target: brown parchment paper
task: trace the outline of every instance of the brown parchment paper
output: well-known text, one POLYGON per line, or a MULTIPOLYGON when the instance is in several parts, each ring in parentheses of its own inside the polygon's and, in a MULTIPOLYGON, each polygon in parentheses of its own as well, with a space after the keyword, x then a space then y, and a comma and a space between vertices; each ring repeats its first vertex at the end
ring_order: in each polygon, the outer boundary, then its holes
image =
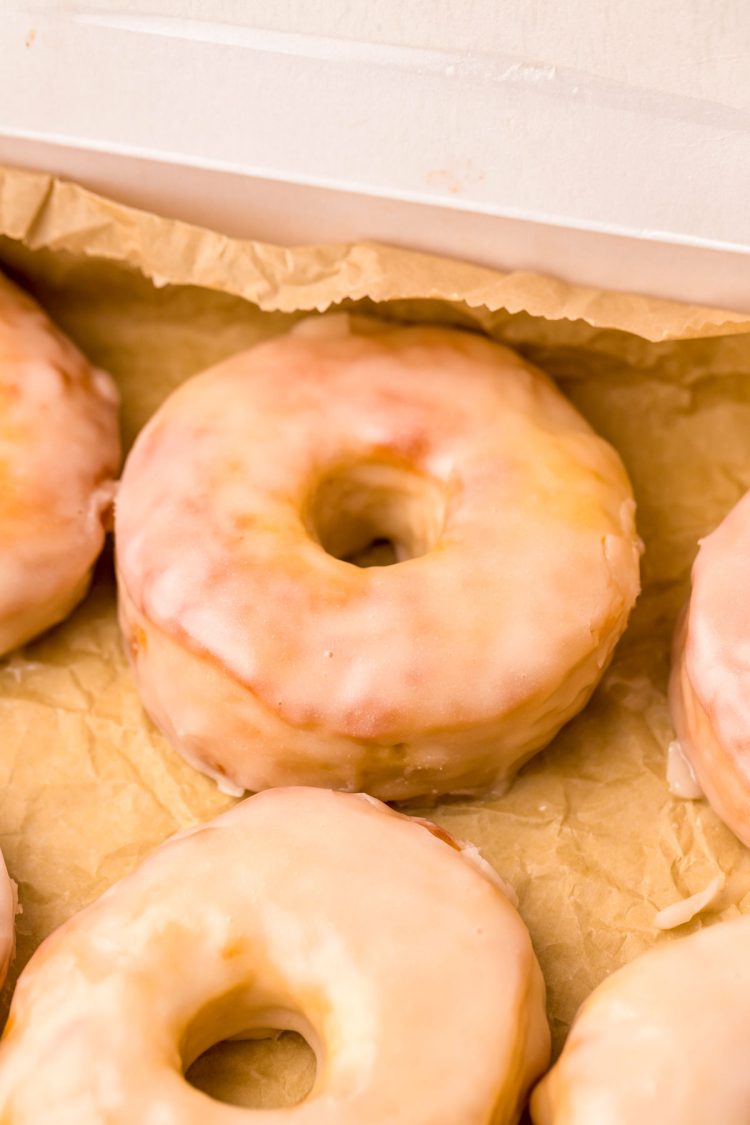
MULTIPOLYGON (((428 814, 460 837, 470 839, 516 890, 548 984, 550 1021, 558 1050, 578 1005, 604 976, 658 941, 672 940, 654 929, 655 912, 725 874, 728 882, 712 909, 678 933, 750 910, 750 856, 704 803, 674 799, 665 784, 666 747, 673 735, 665 699, 671 635, 699 538, 713 527, 750 484, 750 319, 739 314, 575 287, 541 276, 509 274, 374 245, 289 249, 244 243, 123 207, 46 176, 0 169, 0 263, 29 288, 94 361, 112 372, 121 386, 126 447, 170 389, 209 363, 288 327, 295 315, 345 301, 401 320, 434 320, 481 329, 517 348, 556 378, 567 395, 624 459, 635 488, 644 551, 642 595, 608 674, 587 709, 523 771, 509 794, 498 801, 443 803, 428 814)), ((18 953, 4 999, 34 948, 47 933, 128 871, 169 833, 215 815, 233 802, 179 760, 144 717, 121 649, 110 556, 104 555, 89 597, 67 622, 0 664, 0 844, 19 887, 18 953)), ((198 1061, 190 1076, 207 1091, 248 1106, 277 1105, 298 1099, 309 1087, 315 1070, 310 1051, 294 1036, 275 1043, 224 1045, 198 1061)))

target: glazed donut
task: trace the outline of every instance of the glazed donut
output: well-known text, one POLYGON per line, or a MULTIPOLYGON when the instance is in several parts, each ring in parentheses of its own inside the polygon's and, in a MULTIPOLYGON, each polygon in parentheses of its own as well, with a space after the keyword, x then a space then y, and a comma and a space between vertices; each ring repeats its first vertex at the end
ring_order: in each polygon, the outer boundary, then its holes
POLYGON ((0 656, 65 618, 86 593, 92 569, 104 542, 103 518, 111 506, 119 456, 116 388, 107 373, 94 369, 33 301, 0 275, 0 656))
POLYGON ((693 568, 690 599, 676 630, 670 685, 670 707, 679 742, 711 806, 746 846, 750 846, 750 608, 746 592, 748 568, 750 564, 750 492, 734 508, 713 533, 703 540, 693 568))
POLYGON ((187 760, 235 793, 286 784, 330 786, 398 801, 453 792, 501 791, 517 768, 586 703, 622 632, 638 590, 638 551, 631 489, 620 461, 538 369, 477 334, 434 327, 401 328, 344 315, 309 321, 188 381, 171 396, 141 433, 125 467, 115 515, 120 617, 141 697, 155 723, 187 760), (351 565, 388 542, 398 562, 387 567, 351 565))
POLYGON ((15 918, 17 911, 17 894, 15 885, 9 877, 2 852, 0 855, 0 987, 4 983, 11 962, 15 953, 15 918))
POLYGON ((649 951, 605 980, 585 1002, 574 1023, 559 1061, 533 1092, 531 1107, 534 1125, 744 1125, 750 1120, 750 1070, 747 1065, 747 1044, 750 1037, 750 916, 707 928, 649 951))
POLYGON ((488 865, 441 830, 395 812, 367 797, 313 789, 279 789, 250 798, 215 820, 168 841, 139 868, 44 942, 19 979, 0 1055, 0 1121, 12 1125, 228 1125, 245 1121, 307 1125, 501 1125, 516 1122, 529 1085, 547 1063, 549 1044, 542 979, 527 930, 488 865), (305 1035, 318 1059, 316 1082, 308 1098, 292 1109, 248 1112, 213 1101, 186 1083, 182 1074, 196 1057, 218 1040, 273 1029, 293 1029, 305 1035))

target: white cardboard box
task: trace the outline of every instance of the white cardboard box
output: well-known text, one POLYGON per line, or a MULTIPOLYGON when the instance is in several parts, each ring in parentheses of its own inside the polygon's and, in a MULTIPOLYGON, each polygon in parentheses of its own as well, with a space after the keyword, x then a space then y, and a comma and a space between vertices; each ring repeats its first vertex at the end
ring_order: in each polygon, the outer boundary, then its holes
POLYGON ((0 162, 56 172, 127 202, 245 237, 289 244, 366 238, 406 245, 509 269, 534 269, 583 283, 750 310, 750 4, 743 0, 539 0, 348 0, 129 0, 93 0, 83 3, 0 0, 0 162))

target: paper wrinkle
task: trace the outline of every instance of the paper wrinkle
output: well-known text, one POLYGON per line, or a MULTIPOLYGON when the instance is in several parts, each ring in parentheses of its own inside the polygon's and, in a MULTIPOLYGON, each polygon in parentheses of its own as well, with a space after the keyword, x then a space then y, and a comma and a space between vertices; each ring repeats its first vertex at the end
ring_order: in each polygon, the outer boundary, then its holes
POLYGON ((582 320, 594 326, 623 329, 653 340, 701 337, 748 331, 750 319, 744 314, 592 289, 522 271, 504 274, 492 269, 372 243, 287 248, 236 240, 177 221, 168 221, 109 201, 67 182, 43 174, 0 168, 0 199, 11 216, 3 222, 8 234, 32 248, 43 246, 125 262, 163 284, 199 285, 242 296, 269 311, 323 310, 343 300, 369 298, 378 302, 396 299, 429 297, 462 304, 471 309, 522 311, 548 319, 582 320), (15 202, 24 197, 34 200, 31 208, 15 202))
MULTIPOLYGON (((486 331, 546 370, 600 434, 616 446, 634 483, 644 590, 602 683, 584 712, 526 767, 510 791, 494 800, 442 802, 425 813, 459 839, 469 841, 516 892, 547 980, 551 1023, 558 1051, 578 1005, 606 975, 665 937, 654 926, 655 912, 726 875, 727 885, 710 919, 750 912, 750 855, 702 801, 676 800, 666 787, 667 746, 674 737, 666 700, 672 630, 685 597, 699 537, 708 534, 750 485, 750 323, 737 315, 716 313, 625 295, 596 293, 527 274, 508 275, 373 245, 293 250, 246 244, 129 210, 35 174, 0 171, 0 256, 96 364, 115 375, 122 397, 122 423, 126 448, 165 396, 190 374, 293 325, 303 311, 349 300, 346 307, 408 322, 437 321, 486 331), (156 274, 163 285, 157 289, 143 277, 156 274)), ((235 803, 175 755, 143 715, 120 643, 110 549, 95 572, 91 594, 68 621, 0 664, 0 842, 23 905, 11 983, 43 936, 129 871, 165 837, 209 819, 235 803)), ((280 1104, 310 1087, 311 1056, 294 1036, 283 1036, 281 1051, 266 1043, 242 1043, 210 1053, 196 1068, 205 1087, 257 1106, 280 1104)))

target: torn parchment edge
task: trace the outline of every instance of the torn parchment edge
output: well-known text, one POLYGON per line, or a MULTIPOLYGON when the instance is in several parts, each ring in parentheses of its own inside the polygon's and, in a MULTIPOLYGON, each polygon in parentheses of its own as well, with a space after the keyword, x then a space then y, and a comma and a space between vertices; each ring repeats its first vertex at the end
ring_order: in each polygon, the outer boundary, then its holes
POLYGON ((78 185, 41 173, 0 167, 0 232, 33 250, 43 248, 124 262, 157 284, 196 285, 241 297, 270 312, 322 311, 347 299, 370 299, 377 302, 418 298, 438 299, 475 310, 521 312, 551 320, 581 320, 594 327, 620 329, 654 342, 750 332, 750 317, 740 313, 579 286, 531 272, 504 273, 485 267, 369 242, 290 248, 234 239, 175 220, 169 220, 108 200, 78 185))

